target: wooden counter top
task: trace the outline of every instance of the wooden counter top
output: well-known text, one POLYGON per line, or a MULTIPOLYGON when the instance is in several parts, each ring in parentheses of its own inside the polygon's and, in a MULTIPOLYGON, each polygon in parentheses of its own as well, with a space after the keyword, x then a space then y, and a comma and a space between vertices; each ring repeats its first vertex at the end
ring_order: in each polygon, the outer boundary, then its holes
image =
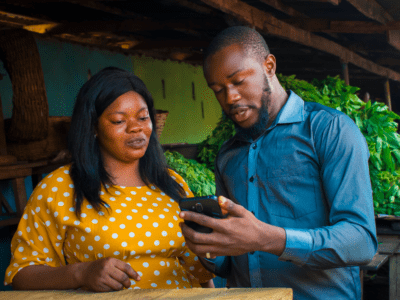
POLYGON ((9 299, 18 300, 47 300, 51 299, 64 300, 89 300, 100 299, 105 300, 109 299, 150 300, 174 300, 178 299, 183 300, 209 300, 213 299, 217 300, 229 300, 233 299, 248 300, 264 299, 273 300, 293 300, 293 291, 289 288, 260 288, 256 289, 248 288, 234 288, 230 289, 224 288, 212 289, 194 288, 192 289, 162 289, 124 290, 115 292, 101 293, 95 293, 76 290, 58 291, 14 291, 0 292, 0 299, 9 300, 9 299))

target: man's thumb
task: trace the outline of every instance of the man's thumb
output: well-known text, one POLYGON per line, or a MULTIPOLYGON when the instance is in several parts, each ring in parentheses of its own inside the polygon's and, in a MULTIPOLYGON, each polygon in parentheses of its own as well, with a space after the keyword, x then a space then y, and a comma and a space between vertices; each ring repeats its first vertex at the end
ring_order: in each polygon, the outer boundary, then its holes
POLYGON ((223 196, 219 196, 218 198, 218 202, 221 208, 222 214, 225 215, 229 213, 231 208, 232 208, 232 204, 233 204, 231 200, 223 196))

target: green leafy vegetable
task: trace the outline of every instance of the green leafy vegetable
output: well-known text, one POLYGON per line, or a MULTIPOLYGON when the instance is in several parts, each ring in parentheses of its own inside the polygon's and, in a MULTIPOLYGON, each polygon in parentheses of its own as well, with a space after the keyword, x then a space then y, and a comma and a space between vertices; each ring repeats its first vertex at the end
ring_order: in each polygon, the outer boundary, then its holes
POLYGON ((167 160, 168 165, 180 175, 184 179, 195 196, 215 195, 215 180, 214 173, 210 170, 204 165, 192 159, 187 159, 181 154, 175 151, 167 151, 164 153, 167 160))

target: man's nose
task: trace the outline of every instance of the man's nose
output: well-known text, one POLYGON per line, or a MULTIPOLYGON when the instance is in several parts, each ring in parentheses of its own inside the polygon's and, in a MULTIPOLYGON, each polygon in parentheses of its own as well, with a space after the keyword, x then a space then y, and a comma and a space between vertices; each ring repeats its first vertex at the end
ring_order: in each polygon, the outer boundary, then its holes
POLYGON ((230 88, 226 90, 227 96, 226 94, 227 104, 232 104, 236 102, 242 98, 236 88, 230 88))

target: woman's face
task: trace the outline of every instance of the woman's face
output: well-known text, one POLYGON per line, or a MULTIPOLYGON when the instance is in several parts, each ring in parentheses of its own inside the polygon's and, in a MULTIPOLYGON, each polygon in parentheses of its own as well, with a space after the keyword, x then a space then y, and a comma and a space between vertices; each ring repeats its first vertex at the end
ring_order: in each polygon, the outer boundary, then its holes
POLYGON ((152 131, 152 124, 147 105, 142 96, 135 92, 129 91, 116 99, 112 104, 107 107, 98 120, 98 125, 96 129, 97 137, 105 166, 114 163, 123 163, 128 164, 133 163, 143 157, 147 149, 152 131))

